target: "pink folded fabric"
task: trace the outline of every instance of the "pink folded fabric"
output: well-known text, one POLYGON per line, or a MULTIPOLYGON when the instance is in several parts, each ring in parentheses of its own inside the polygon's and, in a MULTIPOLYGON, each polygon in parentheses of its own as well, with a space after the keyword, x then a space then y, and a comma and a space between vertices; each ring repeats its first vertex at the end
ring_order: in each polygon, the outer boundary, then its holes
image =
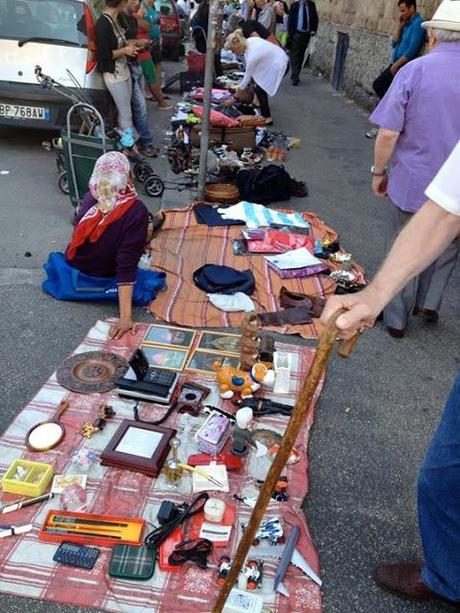
MULTIPOLYGON (((230 117, 229 117, 218 111, 211 109, 210 114, 210 121, 212 126, 221 127, 236 127, 239 125, 238 121, 230 117)), ((202 118, 203 110, 201 106, 196 105, 192 107, 192 112, 202 118)))

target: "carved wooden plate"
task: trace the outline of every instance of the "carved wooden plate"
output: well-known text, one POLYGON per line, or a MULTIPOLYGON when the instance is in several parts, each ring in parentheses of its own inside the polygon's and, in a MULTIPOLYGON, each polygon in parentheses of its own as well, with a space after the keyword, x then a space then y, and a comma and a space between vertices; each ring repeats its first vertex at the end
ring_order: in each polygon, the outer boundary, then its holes
POLYGON ((129 367, 128 361, 116 354, 106 352, 95 351, 91 352, 85 352, 71 356, 64 361, 57 369, 57 379, 60 385, 71 391, 81 393, 104 393, 114 388, 117 378, 121 377, 125 374, 129 367))

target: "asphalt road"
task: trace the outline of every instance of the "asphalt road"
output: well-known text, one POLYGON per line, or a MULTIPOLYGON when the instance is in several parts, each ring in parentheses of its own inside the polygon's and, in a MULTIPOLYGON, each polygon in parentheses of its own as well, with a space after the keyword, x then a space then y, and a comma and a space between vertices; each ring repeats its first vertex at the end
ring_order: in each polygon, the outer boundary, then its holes
MULTIPOLYGON (((311 438, 310 493, 305 505, 308 521, 321 558, 325 613, 405 613, 451 611, 451 606, 437 603, 409 603, 382 593, 372 582, 372 569, 378 561, 404 558, 415 559, 421 555, 416 518, 415 489, 417 471, 459 363, 457 324, 459 269, 451 280, 437 327, 427 327, 414 319, 404 340, 393 340, 379 327, 364 334, 353 356, 347 362, 335 357, 330 366, 328 381, 320 402, 311 438)), ((0 349, 0 385, 3 392, 0 427, 3 431, 61 361, 76 346, 96 319, 116 315, 116 307, 55 302, 40 292, 41 267, 49 251, 64 249, 71 231, 69 201, 57 190, 53 155, 42 150, 40 143, 51 135, 38 132, 0 129, 0 170, 8 170, 10 174, 0 176, 0 286, 3 339, 0 349)), ((292 206, 315 211, 341 233, 341 241, 372 275, 382 258, 382 202, 368 192, 372 145, 363 135, 368 126, 365 112, 335 93, 326 83, 307 73, 299 87, 293 89, 287 81, 273 103, 275 127, 302 138, 302 149, 290 153, 286 168, 297 178, 308 181, 310 198, 292 201, 292 206)), ((76 608, 0 595, 1 613, 22 612, 39 613, 76 612, 76 608)), ((168 115, 152 109, 152 122, 161 143, 168 115)), ((167 202, 186 202, 186 196, 170 191, 167 202)), ((149 316, 137 308, 136 319, 148 322, 149 316)), ((148 206, 155 211, 159 202, 146 198, 148 206)), ((165 161, 160 160, 157 167, 164 173, 165 161)))

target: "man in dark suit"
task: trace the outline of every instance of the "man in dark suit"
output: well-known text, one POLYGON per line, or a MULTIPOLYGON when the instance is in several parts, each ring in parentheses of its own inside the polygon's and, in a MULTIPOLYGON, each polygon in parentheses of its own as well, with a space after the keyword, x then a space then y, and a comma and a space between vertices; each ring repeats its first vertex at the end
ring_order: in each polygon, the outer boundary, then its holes
POLYGON ((291 78, 294 85, 298 85, 300 73, 306 49, 312 35, 316 34, 318 26, 318 17, 315 3, 311 0, 296 1, 292 4, 289 12, 288 29, 290 45, 291 78))

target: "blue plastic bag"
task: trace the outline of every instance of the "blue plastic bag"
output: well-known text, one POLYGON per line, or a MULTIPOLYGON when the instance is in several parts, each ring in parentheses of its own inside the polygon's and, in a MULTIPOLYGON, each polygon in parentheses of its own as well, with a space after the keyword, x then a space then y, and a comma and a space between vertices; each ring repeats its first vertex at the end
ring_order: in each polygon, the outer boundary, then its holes
MULTIPOLYGON (((42 284, 43 291, 58 300, 79 301, 118 301, 118 286, 115 278, 103 278, 90 276, 69 265, 63 253, 59 252, 51 252, 44 267, 47 277, 42 284)), ((133 304, 137 306, 145 306, 155 299, 158 292, 166 289, 166 273, 150 270, 138 269, 136 280, 133 291, 133 304)))

